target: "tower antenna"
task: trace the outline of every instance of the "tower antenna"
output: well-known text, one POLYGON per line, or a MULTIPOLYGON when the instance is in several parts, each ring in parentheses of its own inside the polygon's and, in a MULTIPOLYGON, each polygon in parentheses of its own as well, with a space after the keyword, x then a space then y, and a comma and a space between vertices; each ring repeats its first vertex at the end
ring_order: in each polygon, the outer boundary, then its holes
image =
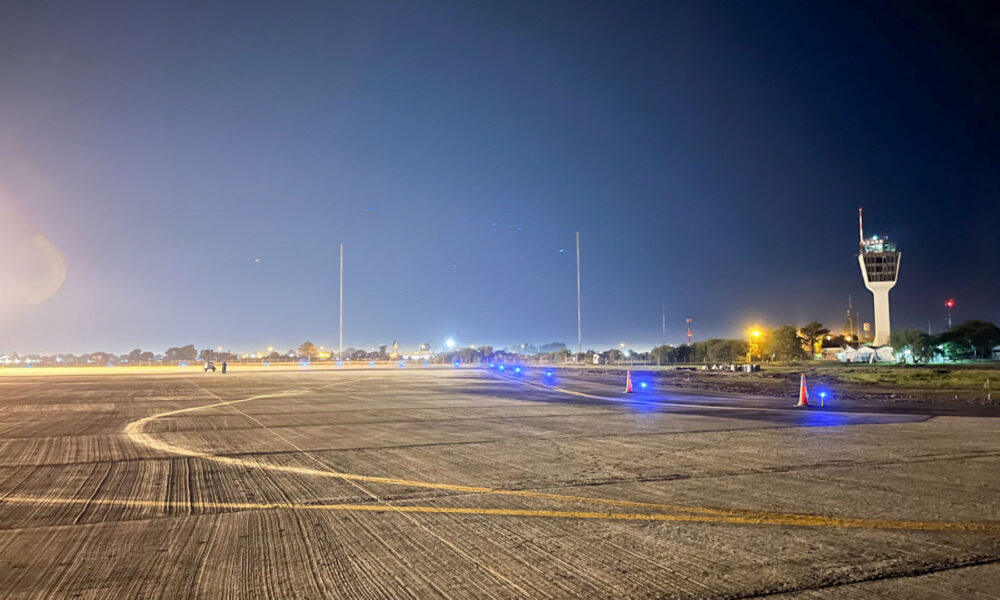
POLYGON ((858 211, 859 221, 859 245, 864 245, 863 225, 862 216, 862 211, 863 207, 859 207, 858 211))

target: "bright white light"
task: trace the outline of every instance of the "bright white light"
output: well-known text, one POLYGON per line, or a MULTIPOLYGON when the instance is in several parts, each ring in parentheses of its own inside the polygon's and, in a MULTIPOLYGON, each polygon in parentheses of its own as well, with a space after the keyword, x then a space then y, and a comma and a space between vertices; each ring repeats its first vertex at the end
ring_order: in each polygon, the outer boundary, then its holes
POLYGON ((455 346, 455 342, 454 339, 450 338, 448 339, 447 339, 445 343, 447 348, 451 349, 455 346))

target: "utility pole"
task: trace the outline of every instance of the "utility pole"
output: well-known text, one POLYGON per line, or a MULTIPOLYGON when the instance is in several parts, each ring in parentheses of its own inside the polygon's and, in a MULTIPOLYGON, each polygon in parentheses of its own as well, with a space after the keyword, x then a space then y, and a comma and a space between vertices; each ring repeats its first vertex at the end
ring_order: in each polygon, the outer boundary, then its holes
POLYGON ((338 360, 343 361, 343 243, 340 243, 340 259, 339 298, 339 341, 338 360))
POLYGON ((580 354, 582 354, 582 329, 581 306, 581 287, 580 264, 580 235, 578 230, 576 233, 576 258, 577 280, 577 303, 578 325, 578 344, 577 361, 579 361, 580 354))

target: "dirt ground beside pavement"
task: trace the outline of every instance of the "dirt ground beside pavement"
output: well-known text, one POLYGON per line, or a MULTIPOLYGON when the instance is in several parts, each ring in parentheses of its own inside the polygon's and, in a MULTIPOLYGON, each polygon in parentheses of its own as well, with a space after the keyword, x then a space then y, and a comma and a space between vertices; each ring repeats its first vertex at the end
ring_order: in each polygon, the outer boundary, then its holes
MULTIPOLYGON (((825 390, 831 399, 841 402, 868 402, 914 404, 1000 406, 1000 366, 996 363, 983 363, 963 365, 880 365, 825 363, 817 361, 785 365, 764 365, 760 371, 747 374, 725 370, 702 370, 700 365, 683 365, 671 368, 651 369, 650 374, 662 384, 681 388, 759 396, 792 397, 797 396, 801 373, 805 373, 810 390, 825 390), (990 380, 990 391, 986 389, 986 379, 990 380)), ((585 369, 592 375, 615 375, 626 367, 585 369)), ((634 367, 635 371, 642 372, 650 367, 634 367)))

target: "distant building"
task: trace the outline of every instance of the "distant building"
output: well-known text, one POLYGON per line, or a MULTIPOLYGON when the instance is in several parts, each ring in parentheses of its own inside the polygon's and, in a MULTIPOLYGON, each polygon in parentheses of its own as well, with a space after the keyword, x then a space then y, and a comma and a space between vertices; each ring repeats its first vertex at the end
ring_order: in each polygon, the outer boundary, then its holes
POLYGON ((843 334, 853 339, 860 339, 860 317, 853 307, 852 297, 849 293, 848 300, 848 307, 846 311, 846 316, 843 334))

